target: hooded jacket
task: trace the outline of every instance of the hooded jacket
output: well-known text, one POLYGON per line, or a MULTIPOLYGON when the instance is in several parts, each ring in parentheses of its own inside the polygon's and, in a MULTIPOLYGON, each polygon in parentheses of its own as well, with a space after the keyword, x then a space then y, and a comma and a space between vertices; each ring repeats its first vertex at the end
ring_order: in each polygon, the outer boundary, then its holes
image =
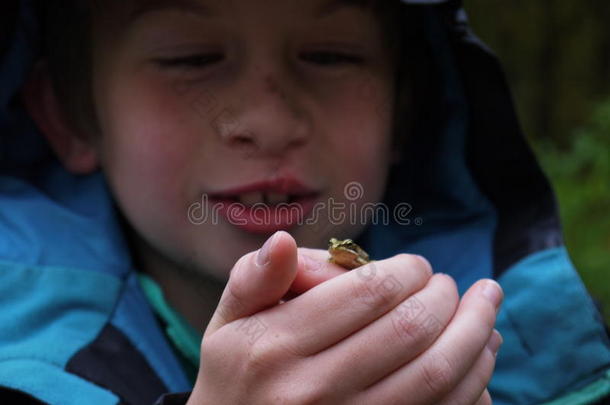
MULTIPOLYGON (((406 201, 413 208, 405 222, 369 225, 357 241, 376 259, 402 252, 426 256, 434 269, 448 273, 456 280, 461 294, 479 278, 494 278, 503 286, 505 297, 495 325, 504 338, 489 389, 496 405, 545 403, 568 404, 610 403, 610 373, 610 342, 601 317, 573 266, 563 244, 554 194, 522 135, 508 89, 496 57, 471 33, 460 1, 404 0, 410 24, 415 24, 422 50, 417 64, 419 95, 408 141, 404 146, 402 160, 392 168, 384 201, 391 209, 406 201)), ((96 404, 149 405, 155 403, 185 403, 187 395, 164 395, 189 391, 193 385, 139 283, 109 190, 101 172, 79 177, 66 171, 54 156, 47 143, 25 111, 17 94, 38 53, 38 22, 30 0, 2 3, 7 35, 0 40, 0 309, 0 394, 1 403, 96 404)))

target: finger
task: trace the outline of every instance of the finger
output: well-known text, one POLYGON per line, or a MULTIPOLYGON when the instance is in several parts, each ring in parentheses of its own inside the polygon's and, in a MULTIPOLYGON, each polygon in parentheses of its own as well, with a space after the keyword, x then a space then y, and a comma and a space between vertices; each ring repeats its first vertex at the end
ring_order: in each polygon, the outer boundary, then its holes
POLYGON ((486 388, 491 378, 494 368, 496 359, 495 354, 502 342, 502 338, 498 332, 494 329, 488 341, 486 346, 481 352, 477 360, 474 365, 457 387, 440 402, 439 405, 459 405, 482 404, 491 403, 490 399, 486 388))
POLYGON ((327 350, 315 355, 320 364, 332 364, 319 372, 326 375, 325 380, 336 381, 336 390, 347 393, 351 390, 369 386, 415 358, 432 344, 449 323, 457 308, 459 297, 455 281, 449 276, 442 274, 435 274, 425 287, 404 301, 392 310, 362 329, 327 350))
POLYGON ((206 330, 204 337, 213 333, 224 325, 233 321, 260 311, 278 303, 280 299, 288 290, 296 275, 297 267, 297 251, 296 244, 291 235, 283 231, 278 231, 272 235, 258 251, 248 253, 240 258, 231 271, 230 276, 217 308, 206 330))
POLYGON ((278 333, 279 343, 283 343, 301 355, 308 356, 327 348, 365 326, 393 308, 409 296, 425 286, 432 273, 428 263, 417 256, 404 254, 400 254, 389 259, 372 262, 320 284, 281 306, 281 311, 269 311, 267 321, 278 333))
MULTIPOLYGON (((461 301, 455 316, 445 330, 432 346, 413 361, 370 387, 365 391, 370 399, 377 398, 379 402, 394 402, 416 391, 429 401, 439 401, 455 388, 475 362, 492 333, 495 322, 496 308, 502 298, 502 292, 498 284, 492 280, 483 280, 474 284, 465 294, 461 301), (493 302, 484 291, 493 291, 495 289, 499 298, 493 302), (489 286, 490 290, 484 288, 489 286)), ((414 399, 414 404, 421 403, 414 399)))
POLYGON ((475 404, 476 405, 492 405, 493 403, 491 396, 487 388, 484 392, 483 394, 475 404))
POLYGON ((348 271, 342 267, 328 261, 330 255, 327 250, 304 248, 298 248, 298 261, 297 274, 290 288, 290 298, 297 296, 321 283, 340 275, 348 271))

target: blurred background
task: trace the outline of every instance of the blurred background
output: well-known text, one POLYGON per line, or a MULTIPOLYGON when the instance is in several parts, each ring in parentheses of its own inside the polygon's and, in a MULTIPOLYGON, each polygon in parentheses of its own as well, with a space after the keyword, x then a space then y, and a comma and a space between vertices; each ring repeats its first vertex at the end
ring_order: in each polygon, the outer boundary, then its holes
POLYGON ((610 1, 606 0, 463 0, 473 30, 496 54, 502 63, 514 96, 519 116, 525 132, 557 194, 567 248, 587 287, 602 309, 606 322, 610 325, 610 23, 610 1))

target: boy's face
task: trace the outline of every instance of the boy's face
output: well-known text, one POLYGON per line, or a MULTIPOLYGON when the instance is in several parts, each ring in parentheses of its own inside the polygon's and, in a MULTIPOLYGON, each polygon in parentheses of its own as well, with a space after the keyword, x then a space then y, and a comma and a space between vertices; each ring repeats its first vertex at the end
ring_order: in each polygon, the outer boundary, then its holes
POLYGON ((287 229, 301 246, 324 248, 329 237, 356 237, 366 225, 360 217, 363 204, 382 200, 390 160, 394 86, 394 65, 380 24, 372 12, 343 1, 313 0, 245 0, 152 1, 117 4, 96 15, 94 28, 93 89, 101 133, 97 146, 100 162, 120 208, 138 236, 142 249, 152 249, 175 263, 226 280, 235 261, 246 252, 257 249, 272 232, 237 226, 221 215, 212 219, 214 201, 203 196, 267 180, 294 178, 314 191, 317 214, 316 224, 298 224, 287 229), (348 198, 343 190, 349 182, 358 182, 364 195, 348 198), (344 209, 336 208, 332 219, 330 199, 348 204, 344 209), (207 209, 208 221, 193 221, 188 208, 199 219, 207 209), (358 217, 350 219, 350 208, 358 217))

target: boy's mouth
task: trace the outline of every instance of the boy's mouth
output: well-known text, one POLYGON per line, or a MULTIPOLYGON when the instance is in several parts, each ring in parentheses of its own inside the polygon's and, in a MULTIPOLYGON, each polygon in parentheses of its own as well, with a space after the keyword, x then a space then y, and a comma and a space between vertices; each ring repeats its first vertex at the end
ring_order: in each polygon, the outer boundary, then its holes
POLYGON ((321 193, 293 178, 284 177, 249 184, 214 193, 207 194, 211 203, 219 206, 218 212, 230 223, 245 231, 255 233, 267 233, 279 230, 286 230, 302 222, 312 210, 316 200, 321 193))
POLYGON ((304 195, 290 194, 271 192, 252 191, 252 192, 245 193, 233 196, 227 196, 223 197, 217 196, 212 196, 209 198, 214 199, 221 200, 232 203, 240 203, 247 207, 264 204, 266 206, 272 206, 284 203, 285 204, 290 204, 298 201, 304 197, 304 195))
POLYGON ((308 186, 306 186, 300 181, 292 177, 284 177, 247 184, 222 191, 208 194, 210 199, 215 200, 222 200, 241 203, 246 206, 251 206, 256 204, 275 205, 282 203, 290 203, 306 197, 318 196, 319 192, 308 186))

